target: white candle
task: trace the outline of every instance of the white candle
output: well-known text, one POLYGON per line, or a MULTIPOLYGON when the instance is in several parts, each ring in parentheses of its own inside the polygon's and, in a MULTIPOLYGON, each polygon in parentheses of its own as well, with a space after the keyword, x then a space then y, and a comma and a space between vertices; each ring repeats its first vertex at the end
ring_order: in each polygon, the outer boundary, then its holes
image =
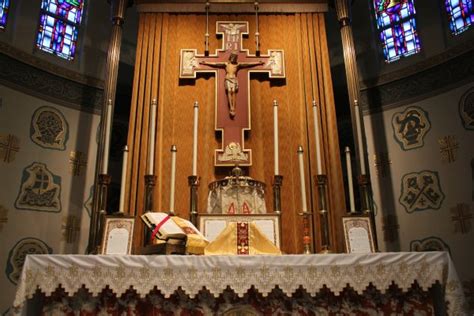
POLYGON ((198 113, 199 105, 197 101, 195 101, 194 106, 194 119, 193 140, 193 146, 192 167, 192 174, 193 176, 197 176, 197 155, 198 135, 198 113))
POLYGON ((170 214, 174 214, 174 206, 175 186, 176 166, 176 155, 177 149, 175 145, 171 145, 171 165, 170 194, 170 203, 169 212, 170 214))
POLYGON ((151 105, 150 111, 149 128, 149 141, 148 148, 149 146, 148 163, 148 174, 153 176, 154 172, 154 162, 155 140, 155 136, 156 116, 157 100, 153 98, 151 105))
POLYGON ((345 146, 346 160, 346 164, 348 180, 349 197, 350 207, 350 212, 353 213, 355 212, 355 205, 354 196, 353 185, 352 172, 350 151, 349 147, 345 146))
POLYGON ((362 175, 366 175, 365 160, 363 146, 363 137, 362 133, 361 124, 360 112, 357 100, 354 100, 354 106, 356 125, 358 143, 358 147, 360 163, 360 170, 362 175))
POLYGON ((108 172, 108 163, 109 157, 110 139, 111 130, 112 112, 112 100, 110 99, 109 98, 106 109, 105 130, 105 137, 104 152, 102 170, 101 174, 107 174, 108 172))
POLYGON ((126 175, 127 170, 128 158, 128 147, 129 146, 125 145, 123 151, 123 162, 122 167, 121 184, 120 197, 119 208, 119 212, 122 213, 124 212, 125 196, 126 175))
POLYGON ((303 149, 301 145, 300 144, 297 151, 299 164, 300 182, 301 195, 302 205, 302 212, 307 212, 306 194, 305 183, 304 167, 303 156, 303 149))
POLYGON ((318 114, 318 108, 315 100, 313 100, 313 110, 314 126, 315 134, 316 152, 317 170, 317 174, 320 175, 322 174, 322 162, 321 157, 320 140, 320 136, 318 114))
POLYGON ((278 103, 275 99, 273 102, 273 106, 274 126, 274 173, 275 175, 279 175, 279 147, 278 126, 278 103))

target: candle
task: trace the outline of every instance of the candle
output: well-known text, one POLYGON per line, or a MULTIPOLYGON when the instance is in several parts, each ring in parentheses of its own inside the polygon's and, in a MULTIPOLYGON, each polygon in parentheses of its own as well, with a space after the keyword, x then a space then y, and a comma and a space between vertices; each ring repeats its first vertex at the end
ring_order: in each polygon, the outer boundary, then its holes
POLYGON ((302 211, 303 213, 307 212, 306 196, 305 181, 304 169, 303 154, 303 149, 301 145, 300 144, 297 151, 299 163, 300 183, 301 193, 302 207, 302 211))
POLYGON ((273 100, 273 106, 274 126, 274 173, 275 175, 279 175, 279 152, 278 125, 278 102, 275 100, 273 100))
POLYGON ((349 198, 350 204, 350 211, 351 213, 355 213, 355 207, 354 194, 353 187, 352 172, 350 151, 349 147, 345 146, 346 160, 346 164, 348 179, 349 198))
POLYGON ((108 172, 108 161, 109 157, 110 139, 111 130, 112 112, 112 100, 110 99, 109 98, 106 109, 105 131, 105 137, 104 152, 102 170, 101 174, 107 174, 108 172))
POLYGON ((128 159, 128 147, 129 146, 125 145, 123 151, 123 162, 122 167, 121 184, 120 197, 119 208, 119 212, 122 213, 124 212, 125 189, 126 180, 126 176, 128 159))
POLYGON ((155 140, 155 132, 156 116, 157 100, 153 98, 151 105, 150 111, 149 128, 149 141, 148 148, 149 146, 148 163, 148 174, 153 176, 154 172, 154 162, 155 140))
POLYGON ((313 100, 313 110, 314 126, 315 134, 316 150, 317 170, 317 174, 320 175, 322 174, 322 163, 321 159, 320 140, 319 122, 318 117, 318 108, 315 100, 313 100))
POLYGON ((193 146, 192 167, 192 174, 193 176, 197 176, 197 151, 198 131, 198 113, 199 105, 197 101, 195 101, 194 106, 194 119, 193 140, 193 146))
POLYGON ((354 106, 356 125, 358 143, 358 147, 360 163, 360 171, 362 175, 365 175, 366 173, 364 154, 363 145, 363 138, 361 126, 361 121, 359 108, 357 100, 354 100, 354 106))
POLYGON ((171 165, 170 194, 170 202, 169 213, 173 215, 174 215, 174 204, 175 186, 176 166, 176 155, 177 149, 175 145, 171 145, 171 165))

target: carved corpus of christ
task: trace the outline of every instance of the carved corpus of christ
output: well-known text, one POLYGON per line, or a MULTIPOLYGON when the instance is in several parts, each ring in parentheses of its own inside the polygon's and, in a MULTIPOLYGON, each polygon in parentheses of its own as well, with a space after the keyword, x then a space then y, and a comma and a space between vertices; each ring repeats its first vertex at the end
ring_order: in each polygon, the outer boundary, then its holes
POLYGON ((215 151, 214 166, 236 166, 234 165, 248 166, 252 165, 251 149, 245 149, 244 142, 244 132, 250 130, 250 74, 254 72, 268 73, 270 78, 285 78, 284 55, 283 50, 269 50, 266 55, 257 56, 249 54, 249 50, 242 48, 243 35, 248 34, 248 21, 216 21, 216 34, 222 37, 222 48, 216 50, 215 54, 208 55, 198 54, 196 49, 181 49, 180 68, 180 78, 190 78, 195 79, 198 72, 210 72, 216 75, 215 129, 222 132, 222 138, 223 146, 215 151))
POLYGON ((236 115, 236 96, 239 87, 237 75, 238 70, 245 67, 249 68, 254 66, 266 64, 262 61, 254 62, 238 62, 238 55, 233 51, 229 56, 229 60, 226 62, 213 62, 203 61, 199 64, 207 65, 212 67, 223 68, 225 69, 225 73, 224 87, 227 97, 229 109, 229 114, 232 119, 236 115))

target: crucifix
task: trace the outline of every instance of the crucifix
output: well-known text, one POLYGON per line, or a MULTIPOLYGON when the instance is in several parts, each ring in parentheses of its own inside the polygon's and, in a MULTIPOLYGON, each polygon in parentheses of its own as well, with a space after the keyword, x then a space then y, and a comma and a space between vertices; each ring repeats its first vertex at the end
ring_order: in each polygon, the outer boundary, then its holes
POLYGON ((250 93, 249 89, 250 79, 250 73, 255 72, 269 73, 269 78, 285 78, 284 59, 283 50, 268 50, 268 54, 258 56, 249 54, 248 49, 244 49, 242 44, 243 36, 248 34, 248 21, 216 21, 216 34, 222 36, 222 48, 216 50, 215 54, 207 56, 198 54, 196 49, 182 49, 180 59, 180 78, 196 78, 196 74, 200 72, 210 72, 216 74, 215 117, 215 130, 222 132, 222 148, 215 150, 214 166, 232 166, 236 165, 247 166, 252 165, 251 150, 244 147, 244 132, 250 130, 250 93))

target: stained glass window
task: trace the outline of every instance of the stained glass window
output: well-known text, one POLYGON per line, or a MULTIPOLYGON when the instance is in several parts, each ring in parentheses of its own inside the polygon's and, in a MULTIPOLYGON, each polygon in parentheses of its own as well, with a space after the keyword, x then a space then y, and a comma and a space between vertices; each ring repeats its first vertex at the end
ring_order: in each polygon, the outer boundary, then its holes
POLYGON ((6 26, 9 9, 9 5, 10 1, 8 0, 0 0, 0 29, 4 29, 6 26))
POLYGON ((461 33, 468 29, 472 23, 474 19, 473 4, 473 0, 446 0, 445 5, 449 16, 450 26, 451 32, 456 35, 461 33))
POLYGON ((82 18, 84 0, 42 0, 41 7, 41 12, 37 40, 37 47, 42 50, 56 55, 68 60, 72 60, 75 55, 78 31, 82 18))
POLYGON ((375 10, 375 14, 381 42, 382 42, 384 55, 387 62, 392 62, 397 60, 402 56, 408 56, 419 52, 421 48, 419 38, 416 29, 415 11, 414 0, 373 0, 375 10))

